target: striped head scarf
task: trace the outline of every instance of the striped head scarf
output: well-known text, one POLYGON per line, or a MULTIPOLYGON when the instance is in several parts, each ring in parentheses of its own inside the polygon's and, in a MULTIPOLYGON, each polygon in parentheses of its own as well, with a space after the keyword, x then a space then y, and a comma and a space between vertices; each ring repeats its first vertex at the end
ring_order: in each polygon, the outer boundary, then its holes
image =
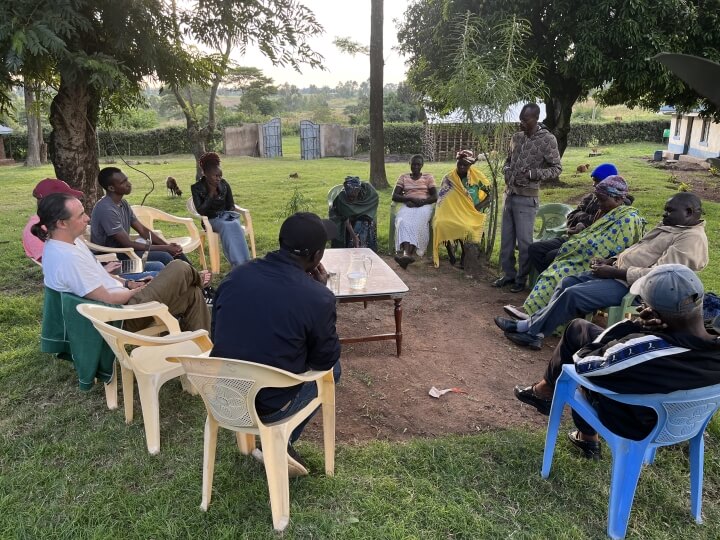
POLYGON ((476 161, 473 151, 469 150, 460 150, 456 155, 456 159, 459 163, 461 161, 469 165, 473 165, 476 161))

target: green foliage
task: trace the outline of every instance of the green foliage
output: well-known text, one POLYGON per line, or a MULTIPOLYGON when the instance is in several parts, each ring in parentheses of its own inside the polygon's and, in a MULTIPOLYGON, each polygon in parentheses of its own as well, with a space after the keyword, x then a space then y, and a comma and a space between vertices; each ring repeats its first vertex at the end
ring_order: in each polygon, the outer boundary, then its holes
POLYGON ((311 202, 302 192, 298 185, 294 185, 292 194, 283 208, 277 214, 278 219, 283 220, 299 212, 309 212, 311 207, 311 202))
MULTIPOLYGON (((450 38, 457 27, 456 16, 470 11, 491 24, 515 17, 529 21, 530 32, 522 47, 522 54, 536 61, 540 69, 538 80, 542 86, 544 100, 549 109, 549 127, 558 137, 562 152, 564 145, 562 141, 569 128, 572 104, 587 96, 592 89, 600 89, 595 98, 606 104, 624 103, 656 110, 664 103, 692 107, 697 101, 699 95, 650 57, 661 51, 686 52, 720 60, 720 3, 701 0, 640 0, 624 2, 589 2, 566 0, 543 2, 531 0, 419 0, 410 4, 400 25, 398 36, 401 51, 408 59, 408 79, 413 87, 428 98, 431 106, 437 110, 448 110, 447 96, 436 83, 449 79, 454 71, 453 60, 458 40, 450 38)), ((495 35, 489 34, 476 43, 478 56, 493 55, 496 45, 495 35)), ((708 111, 717 110, 705 102, 708 111)))
POLYGON ((568 143, 573 146, 596 146, 620 144, 630 142, 639 142, 644 141, 661 143, 663 130, 670 127, 669 120, 664 120, 628 122, 618 122, 610 124, 584 123, 577 123, 573 124, 568 135, 568 143))
MULTIPOLYGON (((422 151, 422 139, 424 131, 424 126, 420 123, 395 123, 395 124, 384 124, 384 137, 386 149, 386 153, 413 154, 422 151)), ((358 152, 368 152, 370 147, 370 138, 368 126, 363 126, 358 129, 356 148, 358 152)))

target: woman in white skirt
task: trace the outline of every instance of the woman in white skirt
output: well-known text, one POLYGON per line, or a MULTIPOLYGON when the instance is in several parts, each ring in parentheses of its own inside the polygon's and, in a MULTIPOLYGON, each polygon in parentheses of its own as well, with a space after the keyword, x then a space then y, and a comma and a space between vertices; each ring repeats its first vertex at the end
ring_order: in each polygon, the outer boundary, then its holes
POLYGON ((415 254, 422 256, 426 251, 429 239, 429 223, 432 216, 433 206, 437 199, 437 190, 433 176, 421 172, 424 162, 423 155, 414 155, 409 162, 411 172, 403 174, 398 179, 392 197, 393 202, 405 204, 398 211, 395 219, 396 235, 395 247, 397 254, 394 259, 404 270, 411 263, 415 261, 415 254))

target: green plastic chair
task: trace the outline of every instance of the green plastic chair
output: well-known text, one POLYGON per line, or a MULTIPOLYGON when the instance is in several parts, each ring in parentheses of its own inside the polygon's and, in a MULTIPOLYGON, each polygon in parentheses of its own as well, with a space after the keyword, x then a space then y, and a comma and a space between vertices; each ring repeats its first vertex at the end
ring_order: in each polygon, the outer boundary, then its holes
POLYGON ((557 203, 551 203, 540 206, 536 216, 535 230, 538 231, 534 236, 533 241, 547 240, 560 237, 567 231, 566 221, 567 215, 575 209, 567 204, 557 203))
POLYGON ((343 189, 343 184, 340 184, 335 186, 330 189, 327 196, 328 208, 329 210, 332 206, 334 201, 337 196, 343 189))

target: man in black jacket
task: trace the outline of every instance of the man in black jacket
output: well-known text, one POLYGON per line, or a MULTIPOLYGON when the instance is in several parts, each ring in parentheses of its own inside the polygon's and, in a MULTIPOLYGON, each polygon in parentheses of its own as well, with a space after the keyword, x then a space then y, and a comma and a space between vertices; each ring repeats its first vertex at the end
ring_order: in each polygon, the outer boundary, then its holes
MULTIPOLYGON (((631 292, 640 296, 645 304, 638 323, 627 321, 619 323, 605 330, 585 320, 576 319, 569 325, 554 352, 542 380, 530 386, 519 385, 513 390, 517 399, 534 407, 543 414, 549 414, 555 384, 561 373, 563 364, 574 363, 578 373, 590 379, 594 384, 618 393, 631 394, 668 393, 678 390, 693 389, 720 383, 720 343, 717 336, 708 333, 704 325, 702 308, 703 286, 696 274, 682 264, 659 265, 632 285, 631 292)), ((649 408, 625 405, 602 395, 591 393, 589 399, 603 424, 616 434, 629 439, 640 440, 646 437, 654 427, 657 420, 655 413, 649 408)), ((573 412, 573 418, 578 429, 568 433, 569 440, 589 458, 600 459, 600 444, 597 433, 578 415, 573 412)))
MULTIPOLYGON (((219 287, 215 298, 211 334, 214 345, 212 356, 240 359, 274 367, 294 373, 302 373, 309 370, 327 370, 333 368, 336 382, 340 375, 340 345, 336 330, 336 298, 326 285, 328 276, 321 263, 326 243, 335 233, 335 225, 311 213, 297 213, 285 220, 281 227, 279 237, 280 249, 233 269, 219 287)), ((267 388, 259 392, 256 401, 256 409, 262 421, 267 423, 278 421, 297 412, 317 396, 317 385, 313 382, 286 388, 267 388)), ((307 475, 307 469, 292 445, 299 437, 309 419, 293 431, 288 448, 288 463, 291 476, 307 475)))

